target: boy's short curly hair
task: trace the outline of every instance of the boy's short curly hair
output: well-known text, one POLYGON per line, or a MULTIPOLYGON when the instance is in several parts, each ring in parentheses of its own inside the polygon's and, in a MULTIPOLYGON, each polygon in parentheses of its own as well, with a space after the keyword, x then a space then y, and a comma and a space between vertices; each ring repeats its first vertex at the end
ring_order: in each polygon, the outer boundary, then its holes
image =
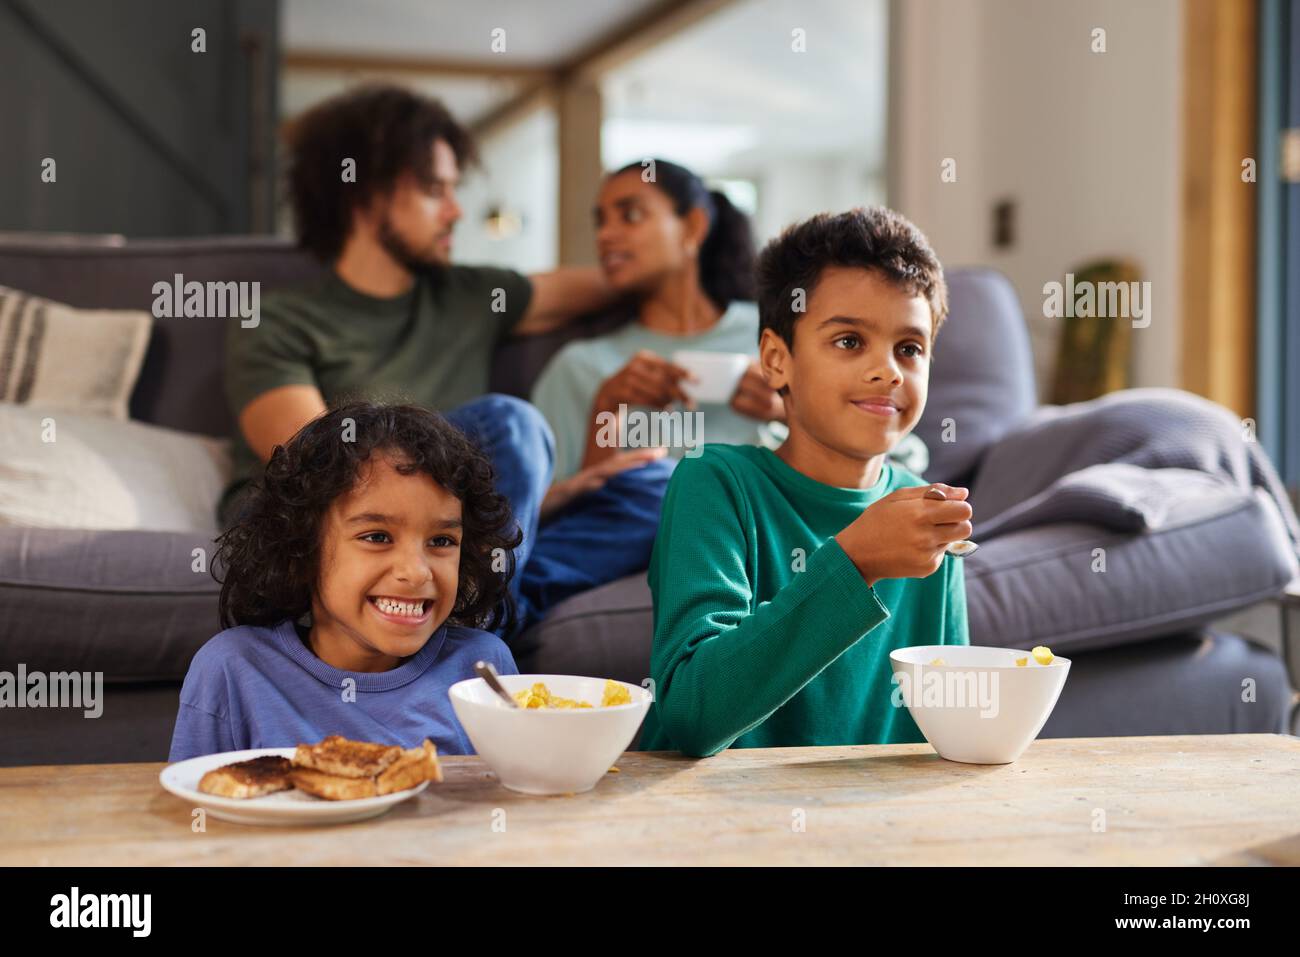
POLYGON ((463 528, 457 598, 447 622, 490 630, 512 624, 516 611, 507 587, 515 568, 513 551, 523 539, 506 498, 496 491, 493 467, 486 454, 441 415, 411 404, 339 403, 301 429, 287 444, 276 446, 261 478, 252 484, 236 523, 216 539, 219 548, 212 564, 212 576, 222 584, 219 607, 223 629, 241 625, 273 626, 289 618, 296 621, 312 609, 312 597, 319 581, 325 519, 334 500, 355 488, 362 467, 376 452, 390 457, 401 475, 424 473, 461 501, 463 528), (505 574, 492 568, 497 548, 505 551, 505 574), (351 440, 344 441, 345 425, 351 440), (226 573, 218 578, 217 565, 226 573))
POLYGON ((366 206, 374 196, 389 193, 403 173, 414 174, 421 183, 433 183, 432 148, 439 138, 449 145, 462 168, 478 162, 477 147, 470 132, 459 124, 440 101, 391 84, 367 84, 317 104, 293 122, 289 132, 288 188, 299 244, 326 264, 337 259, 352 229, 352 210, 366 206), (355 182, 343 181, 343 161, 355 161, 355 182))
POLYGON ((771 328, 792 350, 795 321, 804 313, 796 310, 798 290, 803 290, 802 301, 807 304, 826 266, 836 266, 874 270, 910 295, 922 295, 929 304, 932 316, 931 340, 936 337, 948 311, 948 294, 941 264, 923 233, 902 215, 884 206, 855 208, 839 214, 822 213, 789 227, 763 249, 757 264, 760 331, 771 328))

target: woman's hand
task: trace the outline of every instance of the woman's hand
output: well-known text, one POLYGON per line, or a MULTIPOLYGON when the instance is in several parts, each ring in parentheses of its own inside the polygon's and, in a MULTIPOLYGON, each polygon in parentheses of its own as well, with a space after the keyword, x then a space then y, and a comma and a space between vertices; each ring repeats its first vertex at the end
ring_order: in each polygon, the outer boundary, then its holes
POLYGON ((557 511, 582 495, 603 487, 610 478, 621 472, 642 466, 662 457, 668 452, 666 448, 654 447, 618 452, 595 465, 582 469, 569 478, 554 483, 546 493, 540 509, 541 520, 545 521, 557 511))
POLYGON ((694 409, 694 402, 679 385, 683 379, 695 381, 694 377, 685 369, 648 350, 641 350, 634 355, 625 366, 603 383, 597 393, 594 404, 595 411, 617 412, 619 405, 640 405, 662 409, 679 400, 689 408, 694 409))
POLYGON ((785 421, 785 411, 784 402, 780 395, 767 384, 757 361, 752 361, 740 381, 730 403, 730 407, 739 414, 764 422, 775 421, 785 421))

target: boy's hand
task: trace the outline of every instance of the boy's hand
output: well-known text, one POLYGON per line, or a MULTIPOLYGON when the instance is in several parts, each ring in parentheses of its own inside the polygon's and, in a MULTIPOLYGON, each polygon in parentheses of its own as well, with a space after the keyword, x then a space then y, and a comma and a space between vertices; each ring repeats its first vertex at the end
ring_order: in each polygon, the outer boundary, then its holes
POLYGON ((850 557, 869 586, 884 578, 927 577, 941 566, 947 544, 972 536, 972 507, 965 501, 969 490, 936 483, 930 485, 900 489, 881 499, 865 509, 859 517, 836 536, 836 540, 850 557), (929 488, 940 488, 947 497, 946 502, 923 497, 929 488))

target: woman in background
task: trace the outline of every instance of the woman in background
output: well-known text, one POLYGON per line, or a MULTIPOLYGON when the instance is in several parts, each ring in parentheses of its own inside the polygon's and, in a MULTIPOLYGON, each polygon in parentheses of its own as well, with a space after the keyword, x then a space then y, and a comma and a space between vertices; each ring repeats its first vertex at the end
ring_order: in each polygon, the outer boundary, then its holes
MULTIPOLYGON (((693 410, 687 371, 670 361, 677 349, 744 354, 752 358, 729 402, 700 405, 704 441, 751 445, 762 440, 764 424, 785 417, 782 401, 763 379, 757 364, 758 313, 753 301, 755 249, 748 220, 721 192, 709 191, 697 175, 677 164, 660 159, 630 164, 605 177, 595 210, 599 261, 610 285, 630 298, 636 318, 612 333, 570 343, 552 358, 536 384, 532 398, 556 434, 555 485, 548 503, 551 510, 607 480, 612 474, 641 465, 662 453, 655 450, 625 450, 600 444, 597 416, 604 412, 619 414, 620 406, 661 411, 678 402, 693 410)), ((673 448, 667 454, 679 458, 685 449, 673 448)))

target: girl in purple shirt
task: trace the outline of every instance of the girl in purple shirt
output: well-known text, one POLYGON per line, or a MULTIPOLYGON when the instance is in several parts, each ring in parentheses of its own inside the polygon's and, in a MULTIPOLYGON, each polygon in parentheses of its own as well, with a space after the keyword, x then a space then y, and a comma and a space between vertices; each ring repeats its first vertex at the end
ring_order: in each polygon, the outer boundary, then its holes
POLYGON ((490 660, 501 674, 518 673, 512 655, 501 639, 485 630, 503 626, 514 613, 508 587, 521 534, 505 498, 495 490, 491 464, 478 448, 440 415, 414 406, 357 402, 334 407, 275 450, 236 524, 220 537, 212 572, 222 583, 220 610, 224 630, 204 645, 193 660, 183 685, 169 759, 174 761, 209 753, 315 742, 331 734, 410 748, 429 737, 441 753, 473 753, 451 707, 446 689, 473 674, 476 660, 490 660))

